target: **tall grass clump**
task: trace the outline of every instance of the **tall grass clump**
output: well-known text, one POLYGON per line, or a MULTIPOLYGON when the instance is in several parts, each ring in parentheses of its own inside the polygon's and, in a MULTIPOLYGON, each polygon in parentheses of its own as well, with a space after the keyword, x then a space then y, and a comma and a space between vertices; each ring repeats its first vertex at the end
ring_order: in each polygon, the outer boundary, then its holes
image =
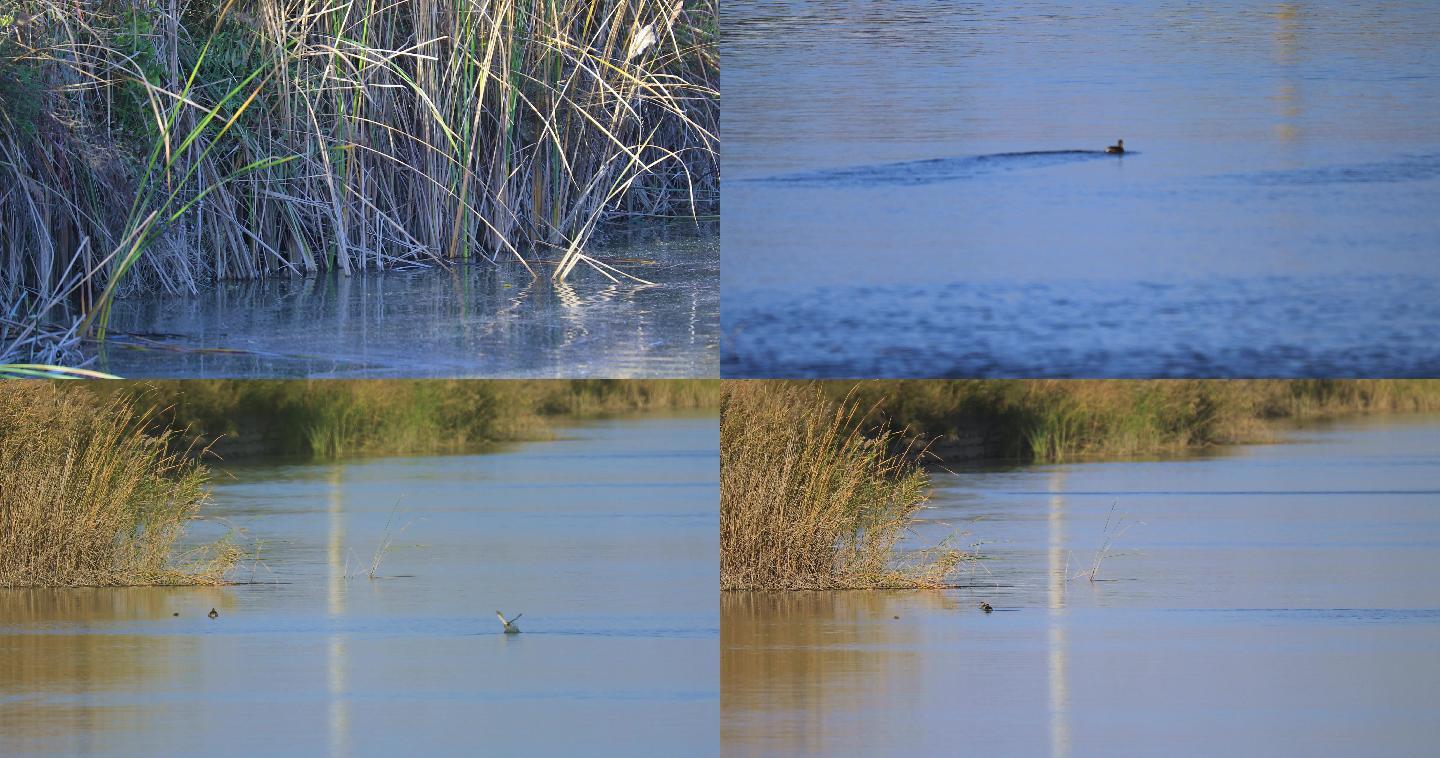
POLYGON ((886 428, 864 435, 859 424, 860 407, 849 399, 833 404, 818 387, 781 382, 726 382, 721 408, 721 585, 724 590, 754 589, 769 590, 925 587, 941 586, 961 558, 958 552, 943 549, 907 560, 896 550, 926 500, 927 475, 910 457, 890 449, 897 433, 886 428))
POLYGON ((207 497, 207 471, 193 457, 171 448, 170 434, 152 435, 145 431, 150 419, 119 395, 103 402, 86 393, 62 390, 44 381, 0 383, 0 586, 105 586, 171 584, 216 584, 239 557, 238 549, 224 542, 176 556, 173 550, 187 523, 197 516, 207 497))
POLYGON ((718 209, 718 10, 714 0, 335 0, 188 0, 0 0, 0 234, 0 361, 51 362, 77 359, 77 339, 101 328, 111 299, 139 289, 190 292, 209 280, 334 270, 345 274, 423 262, 512 260, 536 273, 564 278, 583 264, 614 280, 627 275, 585 254, 586 243, 604 226, 635 217, 698 217, 718 209))

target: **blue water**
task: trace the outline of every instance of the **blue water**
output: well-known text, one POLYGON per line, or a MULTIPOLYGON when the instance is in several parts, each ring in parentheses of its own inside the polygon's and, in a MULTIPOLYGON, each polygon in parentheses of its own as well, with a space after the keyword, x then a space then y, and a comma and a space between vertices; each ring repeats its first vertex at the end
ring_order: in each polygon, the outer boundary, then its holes
POLYGON ((721 371, 728 376, 1280 376, 1433 375, 1439 362, 1440 231, 1440 17, 1430 3, 1023 3, 981 7, 931 2, 769 2, 736 2, 726 5, 721 371), (1129 153, 1109 156, 1102 149, 1122 137, 1129 153))
POLYGON ((0 589, 0 755, 468 755, 714 755, 718 753, 718 425, 713 416, 684 415, 600 422, 562 430, 560 438, 481 455, 389 457, 297 464, 216 462, 214 498, 186 534, 190 540, 217 537, 230 528, 261 556, 231 574, 239 584, 208 588, 0 589), (494 610, 519 618, 520 635, 505 635, 494 610))
POLYGON ((1248 446, 1171 459, 935 469, 930 501, 907 542, 919 548, 945 539, 985 556, 962 571, 956 590, 722 594, 722 752, 728 755, 981 755, 1070 756, 1428 755, 1440 736, 1432 705, 1440 664, 1440 587, 1432 579, 1440 565, 1440 417, 1394 416, 1304 429, 1284 436, 1285 444, 1248 446))

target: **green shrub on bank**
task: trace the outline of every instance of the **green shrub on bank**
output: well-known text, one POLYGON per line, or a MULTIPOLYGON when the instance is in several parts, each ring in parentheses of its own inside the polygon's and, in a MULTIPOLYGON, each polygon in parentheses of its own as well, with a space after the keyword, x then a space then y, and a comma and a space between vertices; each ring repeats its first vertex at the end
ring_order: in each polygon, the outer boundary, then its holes
POLYGON ((824 382, 826 394, 835 400, 853 393, 863 406, 875 408, 871 421, 887 423, 927 440, 948 435, 984 434, 992 456, 1048 462, 1086 456, 1144 455, 1270 439, 1273 421, 1375 413, 1440 411, 1440 380, 964 380, 954 381, 824 382))
POLYGON ((552 417, 580 418, 654 410, 681 410, 719 407, 720 382, 713 380, 535 380, 531 381, 447 380, 194 380, 85 385, 88 390, 105 393, 119 391, 157 407, 162 424, 201 444, 213 443, 224 457, 252 454, 328 458, 367 454, 451 452, 479 449, 500 442, 547 437, 552 417))

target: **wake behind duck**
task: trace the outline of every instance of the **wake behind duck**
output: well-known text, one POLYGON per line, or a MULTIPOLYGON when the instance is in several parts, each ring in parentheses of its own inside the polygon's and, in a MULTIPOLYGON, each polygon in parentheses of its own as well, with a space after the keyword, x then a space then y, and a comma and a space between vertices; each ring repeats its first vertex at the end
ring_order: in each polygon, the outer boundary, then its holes
POLYGON ((738 181, 744 182, 823 188, 909 186, 964 180, 1014 170, 1042 168, 1135 153, 1125 150, 1123 140, 1102 150, 1056 150, 1009 152, 949 158, 937 158, 800 172, 738 181))

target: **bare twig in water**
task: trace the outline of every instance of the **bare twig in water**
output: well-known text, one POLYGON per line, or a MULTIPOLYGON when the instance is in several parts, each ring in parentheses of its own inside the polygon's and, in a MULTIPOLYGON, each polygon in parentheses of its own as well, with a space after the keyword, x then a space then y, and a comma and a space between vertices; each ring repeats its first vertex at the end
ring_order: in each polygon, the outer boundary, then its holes
POLYGON ((381 544, 377 548, 367 574, 371 580, 375 579, 379 567, 392 544, 395 537, 404 532, 414 521, 408 522, 396 532, 392 534, 391 530, 395 516, 403 496, 396 501, 396 502, 388 519, 381 544))
POLYGON ((1078 576, 1083 576, 1092 582, 1097 581, 1098 573, 1105 558, 1109 556, 1114 541, 1121 537, 1133 524, 1125 523, 1126 514, 1121 514, 1117 521, 1115 512, 1119 501, 1114 501, 1108 515, 1102 534, 1103 538, 1101 547, 1096 552, 1091 566, 1087 571, 1081 572, 1078 576))

